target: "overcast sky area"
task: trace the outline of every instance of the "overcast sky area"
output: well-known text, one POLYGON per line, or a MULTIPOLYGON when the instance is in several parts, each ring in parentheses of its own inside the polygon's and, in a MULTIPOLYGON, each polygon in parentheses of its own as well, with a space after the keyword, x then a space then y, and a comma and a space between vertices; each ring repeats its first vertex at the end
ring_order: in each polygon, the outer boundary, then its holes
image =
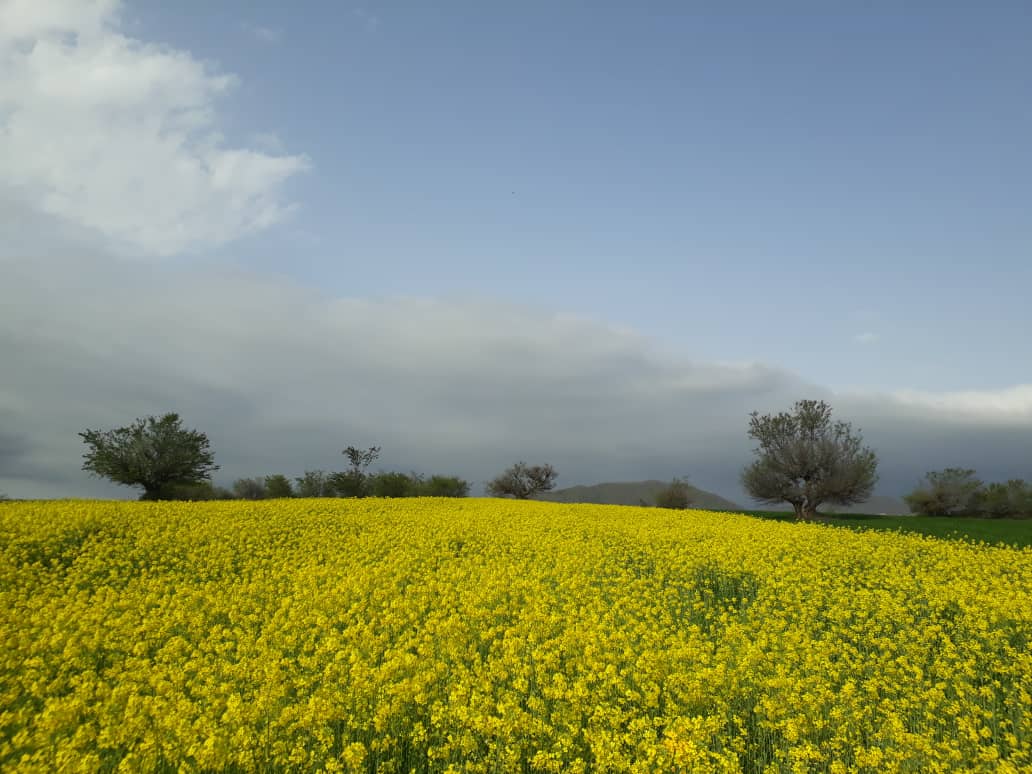
POLYGON ((91 478, 81 470, 84 428, 105 429, 171 410, 210 436, 224 485, 239 477, 345 467, 343 447, 381 445, 381 468, 458 475, 481 484, 517 459, 556 465, 560 486, 687 475, 692 483, 747 505, 737 474, 750 459, 748 412, 788 409, 799 398, 826 398, 881 456, 879 494, 901 495, 927 470, 972 466, 987 480, 1032 476, 1032 9, 1025 2, 820 4, 814 3, 447 3, 100 0, 0 0, 0 491, 14 497, 134 497, 138 492, 91 478))

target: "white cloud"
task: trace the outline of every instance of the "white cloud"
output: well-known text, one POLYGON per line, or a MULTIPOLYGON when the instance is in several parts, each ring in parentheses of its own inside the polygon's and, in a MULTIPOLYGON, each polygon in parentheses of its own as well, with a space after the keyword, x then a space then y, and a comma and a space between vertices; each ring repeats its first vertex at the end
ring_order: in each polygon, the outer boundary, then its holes
POLYGON ((0 4, 0 42, 7 40, 30 40, 56 33, 63 34, 72 31, 82 35, 95 35, 117 18, 121 0, 4 0, 0 4))
POLYGON ((949 420, 1010 423, 1032 421, 1032 383, 995 390, 977 390, 936 393, 908 390, 898 391, 892 394, 892 398, 901 405, 911 408, 935 412, 949 420))
POLYGON ((853 337, 855 342, 862 344, 871 344, 876 342, 879 340, 879 336, 872 332, 864 332, 857 334, 853 337))
POLYGON ((120 32, 119 4, 113 0, 0 0, 0 184, 39 210, 100 233, 123 246, 159 257, 219 245, 279 222, 292 208, 281 195, 281 183, 310 165, 305 157, 227 146, 219 130, 215 105, 237 83, 233 75, 221 73, 186 52, 133 39, 120 32))

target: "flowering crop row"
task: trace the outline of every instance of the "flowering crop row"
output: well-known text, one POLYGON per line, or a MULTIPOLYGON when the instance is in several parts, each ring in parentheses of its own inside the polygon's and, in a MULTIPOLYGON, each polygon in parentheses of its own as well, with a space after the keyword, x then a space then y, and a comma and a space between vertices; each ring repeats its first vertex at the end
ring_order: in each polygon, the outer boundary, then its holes
POLYGON ((416 499, 174 503, 56 502, 0 505, 0 771, 74 771, 633 772, 841 772, 1032 771, 1032 552, 891 533, 856 533, 831 527, 765 522, 731 514, 491 500, 416 499))

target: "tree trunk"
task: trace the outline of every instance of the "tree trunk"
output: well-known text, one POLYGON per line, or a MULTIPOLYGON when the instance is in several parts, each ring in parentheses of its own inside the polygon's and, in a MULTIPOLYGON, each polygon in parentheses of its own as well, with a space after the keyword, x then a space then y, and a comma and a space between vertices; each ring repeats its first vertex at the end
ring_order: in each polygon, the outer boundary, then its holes
POLYGON ((818 501, 807 498, 802 506, 803 514, 803 519, 810 520, 814 520, 818 518, 817 509, 821 503, 818 501))
POLYGON ((804 518, 804 507, 802 502, 798 501, 791 501, 795 514, 795 518, 798 520, 804 518))

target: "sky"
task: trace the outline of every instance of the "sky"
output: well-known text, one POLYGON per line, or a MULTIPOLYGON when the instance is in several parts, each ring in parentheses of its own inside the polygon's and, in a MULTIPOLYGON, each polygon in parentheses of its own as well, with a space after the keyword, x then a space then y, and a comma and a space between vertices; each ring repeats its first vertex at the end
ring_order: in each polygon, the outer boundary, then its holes
POLYGON ((562 485, 687 475, 693 483, 745 503, 737 474, 749 460, 748 412, 788 409, 798 398, 825 398, 880 454, 879 494, 902 495, 929 469, 973 466, 988 480, 1032 475, 1032 305, 1027 303, 1032 263, 1032 10, 1027 3, 865 3, 846 8, 814 3, 618 3, 158 2, 154 0, 0 0, 0 491, 19 497, 134 496, 81 471, 81 432, 171 410, 211 437, 224 484, 239 476, 343 467, 343 446, 381 445, 384 468, 459 474, 479 485, 516 459, 555 464, 562 485))

